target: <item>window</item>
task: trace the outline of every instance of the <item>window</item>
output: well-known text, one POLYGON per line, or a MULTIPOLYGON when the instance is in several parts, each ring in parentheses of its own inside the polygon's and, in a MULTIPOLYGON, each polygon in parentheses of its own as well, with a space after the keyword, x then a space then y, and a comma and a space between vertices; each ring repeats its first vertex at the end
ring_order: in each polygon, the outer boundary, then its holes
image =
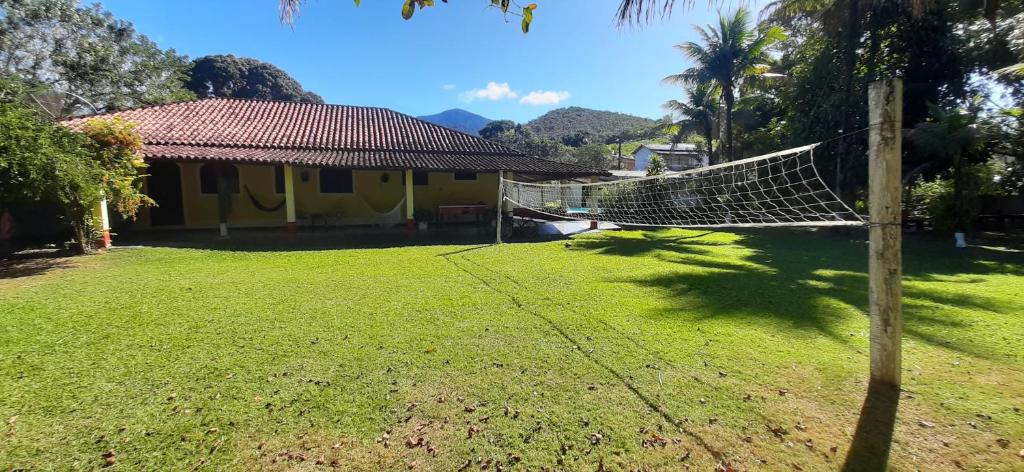
POLYGON ((278 194, 285 194, 284 166, 274 166, 274 180, 275 192, 278 194))
POLYGON ((459 181, 473 181, 477 180, 477 174, 472 172, 454 172, 454 180, 459 181))
POLYGON ((352 171, 348 169, 322 168, 319 172, 319 185, 320 193, 331 194, 345 194, 353 192, 353 186, 352 171))
POLYGON ((413 171, 413 186, 424 186, 428 185, 429 181, 429 172, 417 172, 413 171))
POLYGON ((240 194, 239 175, 237 167, 233 165, 225 163, 209 163, 203 165, 200 169, 200 190, 202 194, 218 194, 218 178, 221 177, 225 180, 229 193, 240 194))

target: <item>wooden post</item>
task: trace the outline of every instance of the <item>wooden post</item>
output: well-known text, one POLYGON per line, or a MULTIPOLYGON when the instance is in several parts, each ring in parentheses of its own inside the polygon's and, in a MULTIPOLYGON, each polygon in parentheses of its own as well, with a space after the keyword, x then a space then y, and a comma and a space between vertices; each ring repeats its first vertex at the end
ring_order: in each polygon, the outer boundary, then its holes
POLYGON ((504 206, 505 199, 504 198, 504 175, 503 171, 499 170, 498 173, 499 180, 498 185, 498 198, 496 206, 497 211, 496 226, 496 244, 502 244, 502 230, 504 206))
POLYGON ((296 206, 294 188, 294 174, 292 165, 285 165, 283 169, 284 184, 285 190, 286 212, 286 220, 287 230, 290 234, 296 232, 296 206))
POLYGON ((901 257, 901 164, 902 82, 898 78, 870 83, 869 89, 869 221, 870 225, 869 274, 871 380, 898 387, 901 381, 901 336, 902 332, 901 289, 902 264, 901 257))

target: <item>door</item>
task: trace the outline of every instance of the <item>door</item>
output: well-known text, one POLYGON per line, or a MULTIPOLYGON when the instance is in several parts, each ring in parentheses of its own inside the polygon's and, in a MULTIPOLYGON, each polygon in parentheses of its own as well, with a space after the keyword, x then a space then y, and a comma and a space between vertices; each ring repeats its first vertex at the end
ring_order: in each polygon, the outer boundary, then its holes
POLYGON ((184 225, 184 213, 182 197, 181 174, 180 168, 176 162, 156 162, 150 164, 147 170, 149 174, 147 179, 148 195, 155 201, 158 206, 150 208, 150 220, 152 226, 159 226, 184 225))

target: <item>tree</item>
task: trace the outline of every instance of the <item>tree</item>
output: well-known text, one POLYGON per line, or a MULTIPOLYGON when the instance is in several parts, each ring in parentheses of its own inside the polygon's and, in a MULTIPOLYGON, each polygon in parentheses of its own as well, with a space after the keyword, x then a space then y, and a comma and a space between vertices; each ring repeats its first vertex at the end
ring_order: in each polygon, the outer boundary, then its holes
POLYGON ((297 81, 281 69, 271 64, 250 58, 242 58, 231 55, 212 55, 196 59, 192 64, 191 76, 185 86, 199 97, 216 97, 243 98, 313 103, 323 103, 323 99, 314 93, 306 91, 297 81))
POLYGON ((489 123, 477 133, 483 138, 490 140, 499 139, 502 135, 516 129, 516 124, 510 120, 497 120, 489 123))
POLYGON ((76 133, 52 121, 37 109, 25 104, 26 91, 19 83, 0 80, 0 165, 0 206, 19 201, 42 201, 55 203, 62 209, 66 222, 73 230, 80 249, 84 252, 90 251, 96 227, 91 211, 102 198, 106 198, 118 213, 132 219, 140 207, 155 204, 141 190, 141 171, 145 168, 140 153, 142 141, 133 124, 118 120, 91 120, 85 126, 84 133, 76 133))
POLYGON ((675 46, 696 63, 681 73, 665 77, 665 82, 689 86, 712 84, 720 92, 724 103, 725 145, 725 159, 734 160, 733 112, 738 92, 748 80, 757 77, 765 77, 769 70, 767 64, 771 59, 768 53, 771 47, 786 37, 781 27, 771 26, 757 30, 750 23, 748 10, 740 8, 731 16, 721 15, 718 27, 695 27, 703 43, 685 42, 675 46))
POLYGON ((194 97, 183 87, 188 67, 186 58, 176 54, 174 50, 163 51, 145 36, 136 33, 131 23, 117 19, 98 5, 80 6, 76 0, 0 0, 0 73, 15 75, 28 82, 45 85, 59 96, 52 100, 37 97, 38 102, 54 103, 46 108, 56 117, 65 117, 78 113, 108 110, 180 100, 194 97), (64 95, 73 99, 63 101, 64 95))
POLYGON ((686 135, 697 133, 704 139, 710 165, 715 163, 713 142, 714 138, 715 120, 719 112, 719 98, 716 88, 708 82, 687 86, 686 91, 687 97, 686 101, 670 100, 663 107, 683 118, 675 123, 677 130, 673 141, 678 142, 686 135))
POLYGON ((941 161, 950 166, 951 191, 946 198, 938 217, 940 225, 957 232, 963 232, 969 229, 976 215, 977 198, 984 185, 977 169, 971 166, 986 161, 990 156, 985 145, 987 141, 986 128, 979 125, 976 109, 956 109, 948 110, 935 106, 931 106, 931 120, 916 125, 908 136, 916 151, 921 154, 941 161))
POLYGON ((610 169, 614 158, 609 154, 607 146, 600 144, 587 144, 582 146, 572 149, 570 153, 572 159, 572 163, 590 169, 610 169))
POLYGON ((650 159, 646 168, 646 172, 647 176, 653 176, 660 175, 666 172, 667 167, 663 159, 657 154, 653 154, 650 159))
POLYGON ((567 162, 571 160, 570 148, 554 140, 537 136, 525 127, 506 120, 491 123, 481 131, 481 136, 519 151, 530 156, 563 162, 567 162))

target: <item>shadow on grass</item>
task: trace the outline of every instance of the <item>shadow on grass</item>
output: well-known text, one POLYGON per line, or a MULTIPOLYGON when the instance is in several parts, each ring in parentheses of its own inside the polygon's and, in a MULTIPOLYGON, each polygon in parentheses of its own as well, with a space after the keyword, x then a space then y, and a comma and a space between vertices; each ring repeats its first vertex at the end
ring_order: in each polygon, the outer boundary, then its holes
MULTIPOLYGON (((677 427, 678 430, 689 437, 717 460, 721 453, 703 438, 686 427, 685 422, 674 416, 636 386, 627 375, 623 374, 591 352, 580 350, 583 356, 615 378, 651 411, 661 416, 663 420, 677 427)), ((540 312, 525 305, 520 298, 510 291, 502 290, 498 285, 470 269, 467 265, 461 264, 448 255, 441 255, 449 262, 458 269, 482 283, 491 290, 507 299, 520 310, 543 321, 547 325, 570 345, 575 346, 583 345, 577 338, 549 317, 540 312)), ((485 270, 493 276, 498 276, 517 286, 517 290, 525 290, 534 293, 515 279, 488 268, 479 263, 463 257, 462 261, 470 263, 477 267, 485 270)), ((461 255, 464 251, 457 251, 451 255, 461 255)))
POLYGON ((899 399, 899 389, 892 386, 872 381, 869 385, 851 445, 844 462, 842 472, 878 471, 886 470, 891 447, 899 399))
MULTIPOLYGON (((675 236, 665 231, 646 231, 637 238, 635 233, 603 233, 575 239, 571 248, 612 256, 647 256, 689 267, 678 271, 662 271, 655 275, 615 280, 645 286, 658 287, 668 294, 667 299, 679 301, 678 305, 649 315, 661 318, 709 319, 727 317, 780 322, 793 328, 813 332, 841 343, 849 343, 849 337, 837 330, 853 308, 866 316, 868 305, 867 254, 866 232, 850 236, 792 229, 746 231, 732 237, 675 236)), ((978 282, 980 276, 995 274, 1024 275, 1024 259, 1021 255, 978 248, 956 251, 947 245, 941 246, 934 240, 909 239, 904 253, 905 281, 951 281, 968 284, 978 282)), ((946 293, 904 284, 904 314, 907 326, 906 334, 928 343, 986 358, 992 355, 969 345, 939 338, 930 330, 967 326, 963 321, 929 315, 936 305, 1006 314, 1014 309, 997 300, 974 293, 946 293)))
POLYGON ((67 252, 53 252, 44 254, 14 255, 4 259, 0 259, 0 279, 13 279, 34 276, 43 274, 52 270, 71 267, 74 266, 67 252))

